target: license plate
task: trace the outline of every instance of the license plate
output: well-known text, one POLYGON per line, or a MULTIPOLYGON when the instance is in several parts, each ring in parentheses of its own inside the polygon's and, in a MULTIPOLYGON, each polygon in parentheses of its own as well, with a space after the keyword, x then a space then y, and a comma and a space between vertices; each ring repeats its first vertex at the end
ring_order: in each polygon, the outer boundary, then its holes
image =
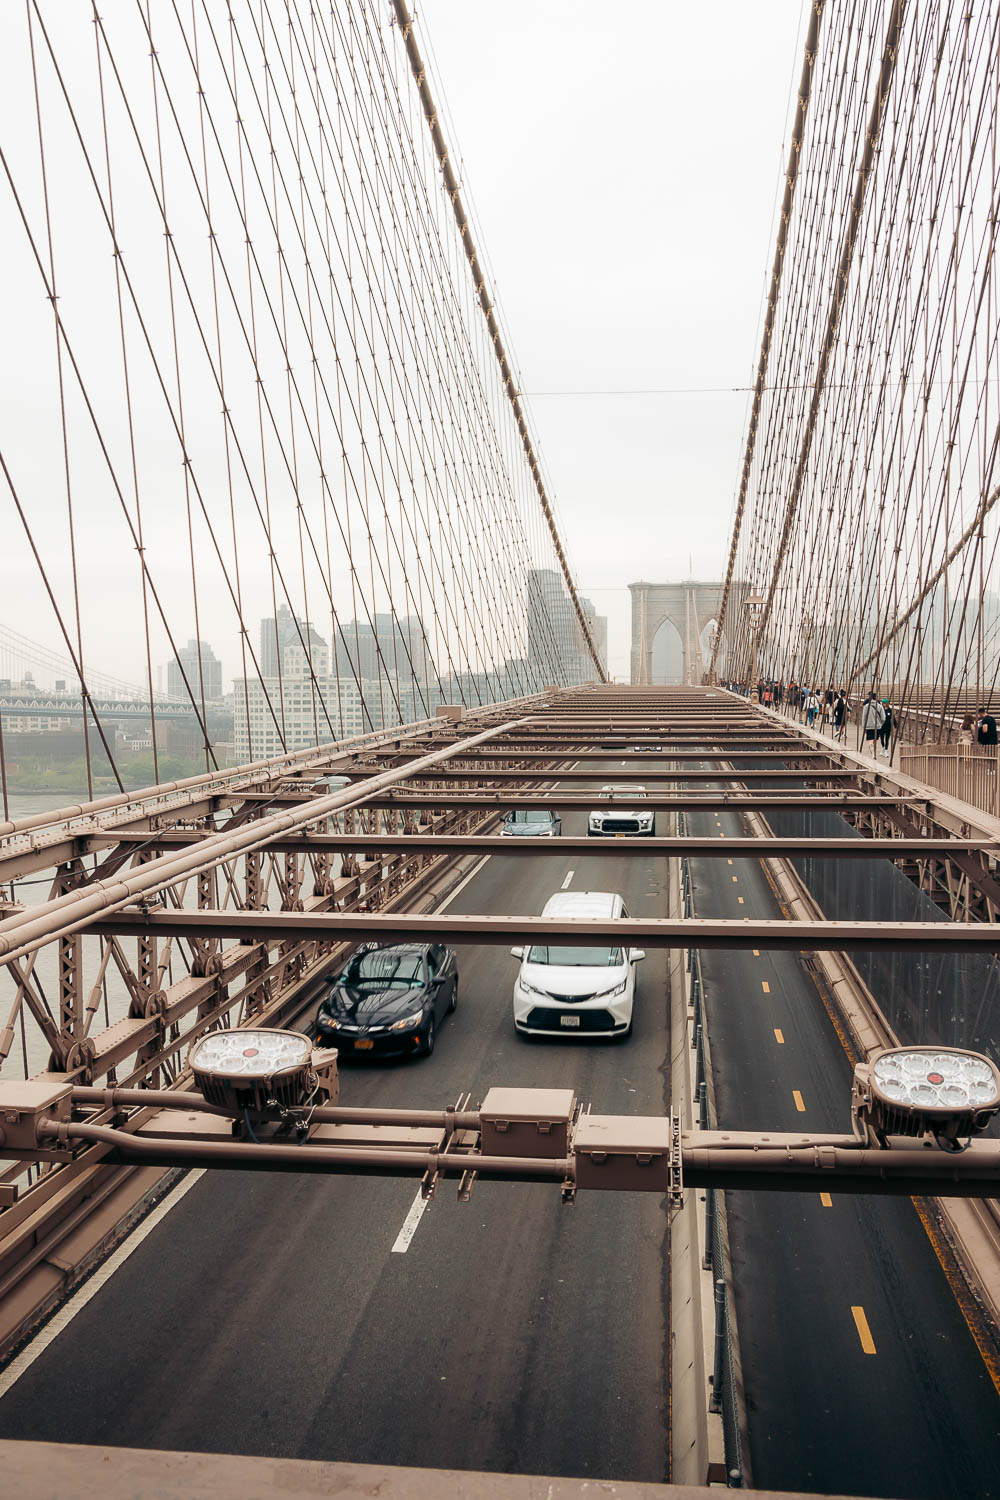
POLYGON ((371 1050, 374 1045, 373 1041, 370 1039, 357 1039, 354 1045, 357 1050, 371 1050))
POLYGON ((630 836, 625 833, 616 833, 614 836, 617 838, 624 838, 630 836))
POLYGON ((580 1023, 580 1016, 571 1014, 565 1014, 560 1017, 560 1024, 564 1027, 579 1027, 580 1023))

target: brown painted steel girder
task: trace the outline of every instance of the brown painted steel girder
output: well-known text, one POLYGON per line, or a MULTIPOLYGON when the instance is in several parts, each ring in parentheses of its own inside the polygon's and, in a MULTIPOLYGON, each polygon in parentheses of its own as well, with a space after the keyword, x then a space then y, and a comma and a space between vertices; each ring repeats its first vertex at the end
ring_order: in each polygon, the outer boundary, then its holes
MULTIPOLYGON (((950 838, 782 838, 716 837, 710 840, 691 837, 606 836, 601 838, 563 835, 556 840, 523 836, 372 833, 337 833, 274 838, 266 847, 270 852, 312 854, 346 851, 375 856, 381 853, 416 852, 554 856, 606 856, 612 843, 614 858, 624 854, 651 856, 781 858, 825 857, 830 858, 952 858, 985 853, 1000 857, 1000 841, 950 838)), ((166 831, 153 840, 141 833, 119 836, 109 834, 87 840, 89 849, 132 841, 154 850, 185 847, 199 840, 188 830, 166 831)))
MULTIPOLYGON (((679 811, 715 810, 736 811, 770 809, 825 810, 863 812, 909 804, 926 805, 928 799, 917 795, 899 794, 848 796, 836 791, 823 794, 817 790, 792 796, 778 793, 740 795, 734 792, 693 790, 685 793, 648 792, 643 801, 643 809, 679 811)), ((613 799, 597 789, 568 793, 561 790, 543 791, 533 788, 523 793, 484 790, 461 793, 443 787, 440 792, 433 790, 374 794, 356 805, 365 809, 480 808, 541 808, 574 810, 629 805, 628 792, 613 799)), ((291 806, 302 807, 307 798, 266 798, 273 807, 291 806)))
POLYGON ((427 942, 524 945, 591 940, 634 946, 673 948, 766 949, 770 951, 898 951, 1000 953, 1000 923, 799 921, 769 920, 651 919, 631 918, 608 921, 561 920, 532 916, 385 914, 152 910, 145 912, 125 909, 88 924, 91 932, 131 936, 268 937, 278 941, 320 938, 338 941, 427 942))
MULTIPOLYGON (((816 778, 820 780, 857 779, 865 775, 864 768, 837 768, 811 766, 804 768, 744 770, 710 769, 691 769, 671 770, 648 768, 612 767, 602 771, 584 768, 572 768, 544 771, 540 768, 505 768, 469 767, 426 771, 419 774, 419 780, 522 782, 526 780, 593 781, 606 777, 642 785, 654 779, 658 781, 686 781, 741 782, 816 778)), ((381 768, 360 768, 350 767, 343 772, 354 784, 363 783, 369 776, 379 774, 381 768)))
MULTIPOLYGON (((658 748, 645 753, 640 765, 647 764, 655 767, 662 761, 669 762, 691 760, 710 762, 725 762, 735 755, 742 759, 754 761, 786 760, 790 758, 815 762, 826 761, 835 758, 836 752, 818 751, 815 746, 803 744, 800 749, 790 745, 782 750, 741 750, 735 747, 719 750, 658 748)), ((504 748, 494 752, 483 752, 462 756, 463 761, 512 761, 529 763, 536 760, 550 761, 557 758, 590 759, 602 761, 618 758, 612 750, 577 750, 559 752, 509 749, 504 748)), ((355 757, 348 764, 374 764, 376 760, 390 762, 394 765, 402 764, 408 757, 406 752, 369 757, 355 757)), ((554 769, 552 774, 564 774, 554 769)))

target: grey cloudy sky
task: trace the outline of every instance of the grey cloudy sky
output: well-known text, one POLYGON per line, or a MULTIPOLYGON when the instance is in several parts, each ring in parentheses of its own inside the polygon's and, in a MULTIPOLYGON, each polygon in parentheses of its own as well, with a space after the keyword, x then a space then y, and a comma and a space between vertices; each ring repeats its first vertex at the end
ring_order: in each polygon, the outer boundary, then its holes
MULTIPOLYGON (((381 441, 381 406, 362 400, 347 421, 330 394, 335 375, 372 385, 389 368, 368 298, 349 275, 365 235, 365 149, 349 150, 326 186, 308 177, 311 217, 291 198, 273 211, 275 161, 285 190, 295 180, 294 133, 272 126, 259 91, 295 49, 280 27, 267 32, 267 70, 250 7, 238 10, 245 32, 234 58, 219 43, 220 10, 111 6, 98 32, 88 11, 49 0, 43 29, 32 8, 0 7, 0 134, 13 190, 0 194, 4 330, 15 355, 0 370, 1 447, 47 572, 44 582, 21 523, 9 525, 0 559, 6 623, 65 655, 63 634, 81 639, 88 668, 143 681, 147 628, 154 670, 195 633, 216 646, 227 680, 242 674, 237 613, 242 610, 249 641, 283 598, 331 637, 330 600, 347 620, 363 607, 465 613, 476 525, 429 564, 392 505, 370 526, 363 475, 381 441), (361 550, 356 590, 336 534, 332 564, 322 556, 333 484, 336 518, 361 550), (315 330, 304 316, 313 270, 330 255, 331 311, 315 330), (321 368, 326 405, 311 427, 287 387, 321 368), (344 450, 353 478, 321 476, 323 454, 344 450), (321 242, 319 201, 339 230, 337 253, 321 242), (53 338, 50 269, 65 342, 53 338), (149 15, 159 64, 149 71, 149 15), (277 292, 295 289, 281 318, 277 292), (200 72, 191 72, 196 28, 200 72)), ((774 209, 784 167, 792 80, 799 79, 803 0, 718 0, 710 7, 637 0, 616 7, 590 0, 421 0, 417 35, 435 70, 434 89, 478 219, 477 240, 494 276, 577 578, 610 622, 611 671, 627 676, 630 580, 721 575, 745 428, 747 392, 756 361, 762 291, 773 251, 774 209)), ((509 583, 523 565, 513 537, 490 585, 489 621, 467 625, 499 662, 524 629, 509 583)), ((331 9, 336 57, 354 62, 344 20, 375 14, 388 35, 391 6, 331 9)), ((381 295, 405 299, 407 240, 394 238, 381 295)), ((324 103, 352 97, 346 63, 324 103)), ((549 557, 541 519, 531 507, 538 560, 549 557)), ((421 115, 404 88, 404 108, 417 129, 421 115)))
POLYGON ((611 671, 628 676, 628 582, 645 578, 721 577, 746 426, 747 392, 756 364, 762 295, 773 252, 775 203, 786 160, 790 105, 801 67, 802 0, 722 0, 710 6, 638 0, 612 7, 603 0, 508 0, 499 8, 466 0, 420 0, 417 31, 447 105, 452 148, 471 194, 578 580, 609 620, 611 671), (540 392, 683 389, 685 394, 552 396, 540 392))

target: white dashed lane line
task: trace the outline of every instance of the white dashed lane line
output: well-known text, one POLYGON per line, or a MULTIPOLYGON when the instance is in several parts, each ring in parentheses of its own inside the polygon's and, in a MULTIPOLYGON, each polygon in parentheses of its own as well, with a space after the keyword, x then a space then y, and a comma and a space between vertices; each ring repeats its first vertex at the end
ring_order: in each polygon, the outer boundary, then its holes
POLYGON ((391 1253, 402 1254, 407 1252, 421 1218, 431 1199, 422 1197, 421 1192, 418 1188, 415 1198, 405 1219, 401 1229, 392 1247, 391 1253))

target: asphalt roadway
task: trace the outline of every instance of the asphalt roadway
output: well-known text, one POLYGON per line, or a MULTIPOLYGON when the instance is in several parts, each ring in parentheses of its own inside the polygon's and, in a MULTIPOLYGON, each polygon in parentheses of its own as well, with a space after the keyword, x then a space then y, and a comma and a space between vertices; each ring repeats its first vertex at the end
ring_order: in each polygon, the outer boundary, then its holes
MULTIPOLYGON (((736 1305, 746 1392, 753 1481, 758 1488, 938 1500, 979 1500, 1000 1495, 1000 1399, 916 1208, 909 1199, 799 1194, 727 1193, 736 1305)), ((851 1069, 840 1039, 798 954, 710 951, 702 955, 718 1121, 735 1129, 840 1131, 850 1128, 851 1069)), ((781 916, 758 860, 692 860, 695 909, 700 917, 781 916)), ((744 831, 736 814, 689 814, 688 832, 736 836, 744 831)))
MULTIPOLYGON (((668 1477, 665 1212, 659 1197, 594 1193, 564 1208, 556 1186, 477 1183, 469 1204, 458 1204, 452 1180, 420 1214, 413 1181, 219 1173, 201 1176, 83 1307, 69 1303, 57 1335, 0 1398, 0 1437, 652 1481, 668 1477)), ((521 1041, 513 1032, 511 997, 517 962, 503 949, 470 947, 459 952, 460 1002, 442 1027, 431 1059, 342 1068, 341 1102, 369 1106, 446 1106, 468 1091, 476 1102, 495 1085, 571 1086, 599 1111, 662 1114, 667 1101, 667 955, 651 952, 639 970, 633 1034, 627 1041, 521 1041)), ((594 842, 595 856, 491 857, 450 904, 454 913, 539 913, 548 895, 563 887, 620 891, 633 915, 661 916, 666 908, 666 860, 613 856, 612 846, 594 842)), ((585 833, 586 814, 565 816, 564 831, 585 833)), ((595 786, 611 777, 595 766, 595 786)))

